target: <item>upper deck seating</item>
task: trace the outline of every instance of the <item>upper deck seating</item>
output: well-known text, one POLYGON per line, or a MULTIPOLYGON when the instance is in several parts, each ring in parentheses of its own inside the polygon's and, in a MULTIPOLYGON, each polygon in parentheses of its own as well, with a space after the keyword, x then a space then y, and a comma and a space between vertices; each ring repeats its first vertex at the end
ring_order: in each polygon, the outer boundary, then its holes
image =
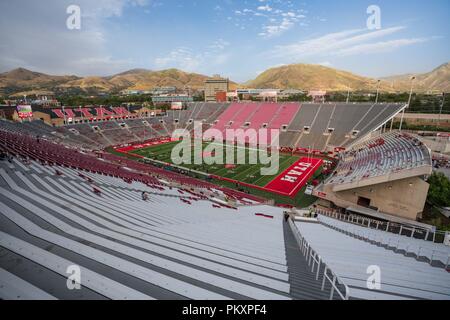
POLYGON ((392 172, 397 172, 402 170, 414 168, 432 164, 429 151, 425 145, 417 139, 405 133, 392 132, 383 135, 378 138, 372 139, 361 144, 355 146, 341 155, 341 161, 336 170, 336 174, 328 183, 348 183, 368 178, 386 175, 392 172))

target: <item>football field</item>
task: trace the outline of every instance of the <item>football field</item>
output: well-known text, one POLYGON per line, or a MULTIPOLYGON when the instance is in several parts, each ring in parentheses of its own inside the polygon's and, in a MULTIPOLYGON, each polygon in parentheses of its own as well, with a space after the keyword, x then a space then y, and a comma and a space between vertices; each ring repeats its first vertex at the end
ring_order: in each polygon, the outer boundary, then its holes
MULTIPOLYGON (((285 154, 279 154, 279 162, 278 169, 274 175, 262 175, 261 169, 270 167, 270 164, 249 164, 249 156, 253 153, 258 153, 258 150, 246 147, 242 147, 234 146, 234 163, 226 163, 226 146, 213 142, 208 143, 204 142, 202 145, 203 149, 197 156, 203 158, 202 164, 195 164, 194 159, 195 155, 194 146, 191 149, 190 162, 177 165, 178 168, 200 172, 218 179, 244 186, 251 187, 285 196, 294 197, 306 184, 320 168, 322 163, 320 159, 302 158, 297 155, 285 154), (218 153, 210 152, 212 146, 223 150, 223 164, 206 164, 205 162, 208 158, 216 156, 218 153)), ((172 158, 172 150, 179 142, 176 141, 132 150, 128 152, 148 159, 155 160, 172 165, 174 165, 172 158)))

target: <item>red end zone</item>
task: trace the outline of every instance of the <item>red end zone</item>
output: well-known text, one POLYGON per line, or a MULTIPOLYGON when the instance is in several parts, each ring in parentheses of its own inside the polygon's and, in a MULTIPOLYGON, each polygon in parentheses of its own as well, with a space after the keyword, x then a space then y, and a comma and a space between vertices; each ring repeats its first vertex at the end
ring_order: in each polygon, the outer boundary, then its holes
POLYGON ((309 158, 301 158, 295 163, 276 178, 264 187, 266 190, 286 196, 295 197, 298 192, 305 186, 307 182, 319 168, 322 164, 323 161, 321 159, 309 158))

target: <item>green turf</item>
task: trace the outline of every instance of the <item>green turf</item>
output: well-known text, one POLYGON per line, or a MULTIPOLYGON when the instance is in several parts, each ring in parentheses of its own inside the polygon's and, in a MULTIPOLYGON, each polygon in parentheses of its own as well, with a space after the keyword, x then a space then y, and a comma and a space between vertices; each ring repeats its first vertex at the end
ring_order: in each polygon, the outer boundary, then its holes
MULTIPOLYGON (((231 179, 257 186, 263 187, 265 186, 298 160, 299 156, 293 156, 284 154, 280 154, 279 159, 279 168, 276 174, 268 176, 264 175, 261 175, 261 168, 268 167, 268 165, 257 164, 238 164, 234 169, 226 168, 224 164, 215 164, 211 165, 203 164, 194 164, 194 151, 191 151, 191 164, 181 164, 180 166, 188 169, 192 169, 201 172, 231 179)), ((172 149, 178 142, 166 143, 168 144, 159 145, 133 151, 132 153, 143 156, 147 158, 173 164, 171 157, 172 149)), ((245 147, 245 153, 246 163, 250 161, 248 161, 250 150, 245 147)), ((238 147, 234 148, 235 159, 238 159, 238 147)), ((205 149, 210 144, 204 143, 203 148, 205 149)), ((224 156, 225 154, 225 146, 224 148, 224 156)))
MULTIPOLYGON (((239 186, 232 182, 215 179, 209 179, 204 176, 195 173, 189 172, 188 174, 192 177, 208 181, 221 186, 234 189, 267 199, 274 200, 275 204, 286 204, 295 206, 300 208, 309 206, 317 200, 315 197, 304 194, 306 187, 302 188, 296 197, 292 198, 267 191, 249 187, 239 186)), ((264 186, 277 176, 258 176, 259 172, 260 166, 254 165, 241 165, 235 169, 235 173, 232 173, 222 165, 205 166, 191 165, 191 168, 195 167, 201 171, 207 173, 214 174, 218 176, 226 176, 232 179, 241 173, 242 181, 251 184, 255 184, 259 186, 264 186), (244 170, 249 170, 246 174, 244 170), (256 177, 251 177, 254 173, 256 177)), ((174 142, 137 150, 132 152, 148 158, 170 163, 170 156, 172 148, 178 143, 174 142)), ((299 157, 293 157, 289 155, 280 154, 280 164, 279 173, 281 173, 297 160, 299 157)), ((136 160, 132 155, 117 152, 112 148, 108 148, 107 151, 114 154, 136 160)), ((323 180, 322 171, 321 167, 310 180, 316 179, 323 180)), ((183 165, 188 168, 190 166, 183 165)))

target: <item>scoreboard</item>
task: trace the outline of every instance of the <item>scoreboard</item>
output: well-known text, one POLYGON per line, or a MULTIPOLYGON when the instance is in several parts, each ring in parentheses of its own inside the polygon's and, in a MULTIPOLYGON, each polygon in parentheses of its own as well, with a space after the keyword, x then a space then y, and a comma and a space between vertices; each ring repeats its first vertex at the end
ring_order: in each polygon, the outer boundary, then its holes
POLYGON ((32 118, 33 116, 31 105, 18 105, 17 108, 17 110, 19 118, 24 119, 28 118, 32 118))

